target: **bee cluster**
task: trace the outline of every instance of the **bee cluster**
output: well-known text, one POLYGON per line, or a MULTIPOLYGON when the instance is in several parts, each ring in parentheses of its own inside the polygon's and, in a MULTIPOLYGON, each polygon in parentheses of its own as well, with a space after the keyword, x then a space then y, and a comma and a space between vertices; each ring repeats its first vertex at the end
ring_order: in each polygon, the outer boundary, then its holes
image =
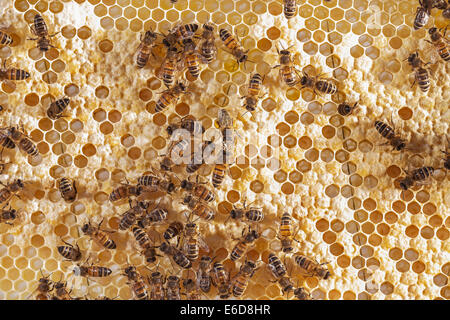
MULTIPOLYGON (((221 135, 220 139, 203 141, 205 130, 200 121, 189 115, 167 126, 166 130, 170 143, 157 168, 142 173, 134 183, 127 181, 116 187, 109 195, 109 202, 117 204, 129 203, 129 208, 119 216, 118 231, 101 228, 103 220, 94 225, 89 221, 79 226, 82 233, 107 250, 121 250, 111 235, 117 232, 129 233, 134 239, 134 250, 143 256, 149 271, 144 273, 129 263, 120 274, 115 274, 111 268, 89 262, 90 254, 80 249, 74 238, 74 244, 61 239, 63 243, 56 248, 62 258, 74 264, 72 271, 75 277, 84 277, 89 285, 89 280, 119 276, 126 279, 135 299, 149 300, 207 299, 215 289, 220 299, 243 298, 250 280, 257 272, 267 272, 286 297, 292 296, 300 300, 313 299, 307 289, 294 282, 292 275, 293 269, 304 276, 325 280, 333 276, 327 267, 328 262, 320 263, 296 250, 299 227, 290 212, 283 212, 280 217, 277 236, 281 244, 280 253, 270 252, 266 261, 252 259, 247 253, 263 233, 261 225, 265 215, 264 209, 247 204, 233 205, 226 222, 245 224, 240 238, 230 238, 236 243, 229 251, 228 260, 241 265, 231 270, 227 269, 225 261, 211 254, 210 245, 202 234, 202 228, 215 219, 218 209, 213 204, 219 200, 216 190, 221 187, 234 157, 234 119, 225 108, 219 108, 215 124, 221 135), (182 204, 185 208, 173 219, 169 219, 169 208, 151 199, 156 194, 182 204), (214 165, 209 181, 201 181, 196 173, 206 162, 205 154, 214 154, 214 165), (183 178, 173 172, 175 167, 184 167, 183 178), (195 152, 189 152, 196 139, 202 141, 195 152), (190 134, 187 139, 176 134, 182 129, 190 134), (164 265, 171 264, 172 270, 160 267, 162 260, 164 265), (157 232, 155 226, 164 226, 164 232, 157 232), (179 159, 188 159, 181 164, 174 160, 174 156, 179 159), (183 270, 186 277, 179 276, 183 270)), ((201 26, 195 23, 175 25, 166 35, 149 30, 141 36, 135 63, 138 69, 145 68, 150 60, 160 62, 160 68, 154 72, 167 88, 158 97, 155 104, 155 114, 163 113, 175 105, 184 95, 191 94, 188 83, 198 80, 203 66, 215 62, 219 46, 233 56, 238 64, 252 63, 239 38, 226 29, 218 29, 209 21, 201 26), (159 61, 153 52, 157 49, 164 51, 164 59, 159 61)), ((339 84, 333 79, 307 73, 294 64, 290 48, 277 49, 279 64, 272 67, 277 70, 283 85, 301 90, 306 88, 318 96, 339 94, 339 84)), ((0 142, 3 148, 12 149, 16 147, 30 157, 40 157, 39 151, 22 126, 0 127, 0 142)), ((73 297, 63 281, 54 282, 42 274, 35 298, 40 300, 53 299, 58 300, 83 299, 88 297, 73 297)), ((257 113, 267 74, 253 73, 248 80, 247 94, 243 97, 242 112, 257 113)), ((18 213, 10 207, 5 209, 13 196, 17 196, 26 186, 22 180, 17 179, 0 189, 0 202, 3 206, 0 221, 11 225, 18 213)), ((420 0, 413 26, 417 30, 427 24, 432 8, 442 9, 442 16, 448 19, 450 4, 443 0, 420 0)), ((409 143, 396 132, 393 125, 377 120, 374 124, 375 129, 395 151, 408 151, 409 143)), ((52 46, 51 39, 59 33, 49 34, 44 18, 37 13, 31 31, 40 51, 47 51, 52 46)), ((427 180, 438 168, 425 166, 406 172, 406 177, 399 182, 401 189, 406 190, 427 180)), ((416 51, 407 58, 415 73, 415 79, 423 92, 427 92, 431 85, 429 73, 416 51)), ((58 189, 65 202, 72 203, 78 198, 77 177, 63 177, 57 180, 58 189)), ((429 28, 430 40, 445 63, 450 60, 449 46, 443 30, 429 28)), ((30 78, 30 73, 22 69, 7 68, 5 62, 0 72, 0 80, 20 81, 30 78)), ((69 97, 63 97, 51 103, 46 113, 49 119, 59 119, 70 104, 69 97)), ((356 116, 360 102, 340 102, 337 111, 343 117, 356 116)), ((296 16, 296 1, 284 0, 284 13, 286 20, 296 16)), ((12 37, 0 30, 0 45, 5 46, 12 44, 12 37)), ((450 169, 450 152, 442 151, 445 156, 442 169, 450 169)), ((8 163, 1 163, 3 169, 8 163)))

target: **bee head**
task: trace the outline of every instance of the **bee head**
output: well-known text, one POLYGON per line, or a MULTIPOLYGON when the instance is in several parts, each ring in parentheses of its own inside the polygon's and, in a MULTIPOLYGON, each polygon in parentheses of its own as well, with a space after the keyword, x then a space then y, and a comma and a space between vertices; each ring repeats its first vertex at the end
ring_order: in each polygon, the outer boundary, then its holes
POLYGON ((185 204, 189 203, 192 199, 192 196, 189 195, 187 196, 183 199, 183 203, 185 204))
POLYGON ((170 193, 174 191, 175 189, 175 184, 171 182, 170 184, 169 182, 169 185, 167 189, 167 192, 170 193))
POLYGON ((174 127, 176 126, 170 125, 166 128, 166 132, 170 135, 168 136, 171 136, 176 128, 174 127))
POLYGON ((433 34, 437 32, 437 28, 435 27, 433 27, 428 30, 429 34, 433 34))
POLYGON ((307 81, 308 81, 308 77, 306 76, 302 76, 300 80, 300 84, 302 85, 306 85, 307 81))
POLYGON ((327 270, 323 278, 325 280, 326 280, 330 277, 331 273, 328 271, 327 270))
POLYGON ((87 223, 83 225, 82 230, 83 233, 87 233, 90 227, 91 226, 87 223))
POLYGON ((407 145, 403 142, 400 143, 395 147, 396 151, 400 151, 404 149, 406 146, 407 145))
POLYGON ((17 185, 21 188, 24 188, 24 185, 22 180, 21 179, 17 179, 16 181, 17 185))
POLYGON ((16 212, 16 211, 17 210, 13 209, 11 210, 10 210, 9 214, 11 219, 15 219, 17 217, 16 212))
POLYGON ((405 191, 410 187, 411 183, 409 178, 408 177, 400 181, 399 186, 400 184, 401 189, 405 190, 405 191))
POLYGON ((182 189, 188 189, 190 187, 190 183, 186 180, 184 180, 180 183, 182 184, 180 185, 182 189))

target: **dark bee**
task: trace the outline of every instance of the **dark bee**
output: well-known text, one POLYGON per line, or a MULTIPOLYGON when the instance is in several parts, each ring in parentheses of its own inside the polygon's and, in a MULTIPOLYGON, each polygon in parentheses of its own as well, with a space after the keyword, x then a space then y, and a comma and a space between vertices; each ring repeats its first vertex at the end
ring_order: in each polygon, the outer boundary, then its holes
POLYGON ((220 29, 219 34, 220 38, 228 49, 231 50, 231 54, 235 57, 238 63, 240 63, 244 62, 248 60, 248 56, 247 54, 249 50, 244 50, 237 40, 233 37, 229 31, 225 29, 220 29))
POLYGON ((207 293, 210 291, 211 285, 210 264, 211 266, 212 261, 211 257, 207 256, 203 256, 200 260, 199 267, 197 274, 197 278, 199 283, 199 287, 203 292, 207 293))
POLYGON ((112 202, 118 201, 133 196, 139 196, 143 190, 141 186, 136 186, 128 184, 121 184, 123 185, 115 189, 110 193, 109 200, 112 202))
POLYGON ((295 255, 294 260, 296 264, 308 274, 308 276, 316 276, 320 278, 325 280, 329 278, 331 274, 330 273, 327 268, 323 267, 323 265, 328 263, 324 263, 320 264, 317 262, 305 256, 301 255, 295 255))
POLYGON ((246 232, 245 234, 245 227, 242 232, 242 237, 230 253, 230 260, 235 261, 241 258, 246 251, 247 250, 247 246, 257 240, 260 236, 260 235, 256 230, 252 230, 249 226, 247 234, 246 232))
POLYGON ((6 128, 8 137, 16 144, 21 151, 23 151, 32 157, 37 157, 35 156, 39 155, 39 151, 37 147, 36 146, 23 131, 23 127, 21 131, 18 127, 8 127, 10 128, 6 128))
POLYGON ((420 5, 417 9, 413 25, 415 30, 417 30, 421 28, 426 25, 429 19, 431 12, 432 6, 434 1, 432 0, 419 0, 420 5))
POLYGON ((230 218, 237 220, 240 220, 244 218, 249 221, 254 222, 261 222, 264 218, 264 216, 263 211, 257 208, 246 208, 245 201, 244 204, 243 208, 239 208, 233 205, 233 209, 230 212, 230 218))
POLYGON ((358 102, 355 102, 353 106, 349 106, 351 105, 347 103, 343 103, 339 104, 338 109, 337 109, 339 114, 342 116, 348 116, 352 114, 358 107, 358 102))
POLYGON ((446 157, 444 161, 444 167, 445 169, 450 170, 450 152, 445 151, 441 151, 446 157))
POLYGON ((180 281, 179 277, 175 276, 169 276, 167 279, 166 295, 166 299, 169 300, 181 300, 180 289, 181 289, 180 285, 180 281))
POLYGON ((148 207, 148 204, 144 202, 140 201, 134 206, 131 206, 131 200, 130 202, 130 209, 123 213, 121 219, 119 223, 119 229, 122 230, 126 230, 132 226, 136 221, 137 220, 137 216, 142 214, 148 207))
MULTIPOLYGON (((196 149, 193 153, 192 153, 190 162, 186 167, 186 171, 188 174, 192 174, 196 172, 205 162, 205 159, 203 155, 207 155, 211 153, 215 148, 215 144, 211 141, 204 141, 201 146, 201 151, 196 149)), ((194 147, 198 147, 197 143, 194 147)))
POLYGON ((286 253, 289 253, 293 251, 293 245, 292 240, 297 241, 294 236, 292 230, 292 225, 293 221, 292 216, 288 213, 286 212, 282 214, 280 223, 279 234, 277 237, 281 240, 282 251, 286 253))
POLYGON ((400 186, 403 190, 407 190, 415 184, 415 183, 422 182, 427 179, 433 175, 435 170, 433 167, 429 167, 425 166, 414 170, 410 172, 405 171, 406 175, 405 179, 400 180, 400 186))
MULTIPOLYGON (((47 300, 51 299, 49 294, 54 288, 54 283, 49 278, 49 276, 46 277, 42 275, 42 276, 43 277, 39 279, 39 283, 38 287, 35 291, 39 292, 35 299, 38 300, 47 300)), ((42 274, 42 270, 41 273, 42 274)))
POLYGON ((296 15, 297 7, 297 0, 283 0, 283 11, 286 19, 290 19, 294 17, 296 15))
POLYGON ((15 209, 11 209, 11 207, 7 210, 2 209, 0 213, 0 223, 3 223, 12 225, 11 221, 15 220, 17 217, 17 213, 15 209))
POLYGON ((70 99, 66 97, 65 97, 51 103, 47 111, 47 115, 49 119, 55 120, 61 117, 63 112, 69 104, 70 103, 70 99))
POLYGON ((175 72, 179 69, 178 65, 179 65, 180 60, 178 56, 178 52, 176 48, 172 47, 170 47, 167 51, 167 53, 162 65, 158 76, 162 78, 165 85, 169 88, 172 86, 175 76, 175 72))
POLYGON ((198 200, 189 195, 190 196, 186 196, 183 200, 183 203, 187 205, 191 210, 192 214, 196 215, 208 221, 214 219, 214 218, 216 214, 215 210, 214 210, 200 200, 198 200))
POLYGON ((0 45, 5 46, 6 46, 10 45, 13 41, 12 37, 6 33, 1 31, 0 32, 0 45))
POLYGON ((143 254, 145 258, 148 263, 152 263, 156 262, 157 257, 162 255, 157 254, 156 251, 157 246, 152 245, 152 243, 149 236, 146 231, 142 228, 138 226, 133 226, 132 231, 133 234, 136 240, 139 244, 140 246, 143 250, 143 254))
POLYGON ((146 214, 138 221, 138 225, 142 228, 146 228, 147 227, 152 223, 158 223, 163 221, 166 220, 168 212, 166 209, 158 208, 151 211, 146 214))
POLYGON ((149 282, 151 286, 151 291, 150 296, 151 300, 163 300, 165 295, 164 296, 165 291, 163 285, 164 284, 166 279, 164 278, 160 272, 156 271, 151 274, 151 278, 148 279, 149 282))
POLYGON ((244 106, 247 111, 251 112, 255 111, 257 102, 259 97, 256 96, 258 96, 260 92, 263 79, 259 73, 254 73, 251 77, 249 82, 248 95, 240 98, 245 99, 244 106))
POLYGON ((214 28, 211 24, 207 23, 203 25, 203 30, 202 37, 203 41, 201 45, 200 46, 200 52, 204 59, 204 62, 207 64, 211 63, 216 57, 217 52, 217 48, 215 44, 214 33, 214 28))
POLYGON ((300 81, 298 76, 298 72, 294 65, 293 67, 291 58, 291 54, 289 50, 283 50, 279 51, 277 47, 277 51, 280 57, 280 64, 273 67, 274 68, 280 68, 279 72, 280 76, 285 83, 289 86, 291 87, 296 85, 300 81))
POLYGON ((166 241, 168 241, 173 238, 179 235, 183 232, 184 228, 184 224, 178 221, 175 221, 171 223, 170 224, 166 230, 164 231, 163 236, 166 241))
POLYGON ((294 296, 299 300, 311 300, 311 298, 310 293, 309 293, 302 287, 297 287, 299 288, 295 288, 293 294, 294 292, 294 296))
POLYGON ((68 202, 72 202, 75 201, 77 195, 76 182, 74 181, 72 182, 68 179, 64 177, 58 180, 58 188, 60 192, 63 199, 68 202))
POLYGON ((18 179, 13 182, 6 185, 0 182, 4 187, 0 190, 0 204, 7 203, 11 198, 11 197, 24 188, 24 184, 22 180, 18 179))
POLYGON ((382 136, 388 140, 389 141, 385 144, 390 144, 393 148, 393 150, 400 151, 402 151, 406 146, 406 141, 395 133, 395 130, 387 124, 381 121, 376 120, 374 124, 376 129, 382 136))
POLYGON ((38 14, 36 14, 34 18, 34 22, 32 26, 30 28, 31 32, 37 37, 35 38, 31 38, 27 40, 37 40, 37 47, 42 51, 48 51, 50 46, 51 47, 55 47, 54 46, 50 44, 50 38, 54 36, 60 32, 50 35, 48 33, 48 29, 46 24, 42 16, 38 14))
POLYGON ((169 135, 171 136, 176 130, 180 128, 184 129, 188 131, 193 135, 200 135, 204 133, 205 129, 200 121, 197 121, 196 119, 187 116, 182 118, 179 124, 172 124, 168 126, 166 130, 169 135))
POLYGON ((278 279, 286 275, 287 273, 286 267, 284 265, 281 261, 274 253, 270 253, 268 257, 268 266, 274 277, 278 279))
POLYGON ((82 232, 87 235, 91 237, 91 239, 95 241, 100 245, 108 249, 116 249, 116 245, 114 241, 110 238, 107 232, 100 229, 101 225, 103 222, 103 220, 98 224, 97 228, 92 227, 90 223, 84 224, 82 228, 82 232))
POLYGON ((200 73, 200 59, 199 55, 196 51, 196 45, 192 39, 185 39, 184 41, 183 39, 184 51, 184 59, 185 65, 186 65, 191 76, 195 79, 197 79, 200 73))
POLYGON ((190 279, 184 279, 183 282, 183 286, 185 290, 184 296, 185 295, 187 300, 200 300, 200 293, 198 292, 197 285, 195 281, 189 278, 190 279))
POLYGON ((429 33, 430 35, 431 41, 425 40, 427 41, 434 45, 440 56, 444 61, 450 61, 450 51, 449 47, 448 42, 445 37, 447 28, 445 28, 443 34, 440 33, 436 27, 434 27, 429 29, 429 33))
POLYGON ((184 269, 188 269, 192 267, 192 262, 188 259, 184 253, 166 242, 163 242, 159 247, 160 250, 167 255, 171 257, 177 265, 184 269))
POLYGON ((153 191, 159 190, 164 191, 170 194, 172 192, 175 190, 175 185, 169 180, 163 179, 155 175, 144 175, 138 178, 138 186, 142 186, 149 189, 153 191))
POLYGON ((424 64, 424 63, 419 57, 418 51, 414 53, 410 54, 408 58, 408 62, 411 66, 412 67, 414 72, 415 72, 415 79, 413 85, 414 87, 415 82, 418 81, 419 86, 422 91, 423 92, 427 92, 431 86, 430 82, 429 71, 422 67, 430 63, 424 64))
POLYGON ((156 104, 155 110, 156 112, 160 112, 162 111, 172 104, 175 104, 178 100, 181 94, 185 93, 187 92, 187 88, 185 84, 181 82, 177 82, 173 87, 166 90, 162 92, 156 104))
POLYGON ((67 283, 60 281, 59 281, 54 284, 55 294, 57 294, 52 297, 52 300, 80 300, 77 298, 72 298, 70 295, 70 294, 72 290, 68 291, 67 292, 66 286, 67 288, 67 283))
POLYGON ((237 297, 241 297, 245 291, 247 287, 249 280, 254 274, 256 270, 256 265, 254 262, 250 261, 246 261, 241 267, 238 273, 235 277, 234 284, 232 290, 234 296, 237 297))
POLYGON ((181 183, 181 188, 189 192, 192 196, 196 197, 201 200, 203 200, 207 202, 211 202, 215 200, 215 193, 202 184, 200 183, 189 182, 188 180, 183 180, 181 183))
POLYGON ((7 68, 6 65, 6 61, 4 61, 3 66, 3 68, 0 68, 0 81, 5 80, 17 81, 24 80, 28 79, 30 77, 30 73, 24 70, 16 68, 7 68))
POLYGON ((230 297, 231 284, 229 279, 229 275, 225 269, 224 268, 223 264, 221 263, 215 262, 211 271, 212 275, 211 280, 212 280, 212 284, 218 288, 219 297, 222 299, 226 299, 230 297))
POLYGON ((138 52, 137 57, 136 59, 138 68, 144 68, 148 61, 153 46, 154 46, 157 36, 157 34, 151 30, 147 30, 142 38, 142 33, 140 40, 141 42, 137 50, 138 52))
POLYGON ((15 144, 13 140, 8 136, 8 133, 6 133, 0 132, 0 143, 2 147, 2 153, 4 148, 10 149, 14 149, 16 145, 15 144))
POLYGON ((76 243, 76 248, 72 245, 62 240, 63 241, 65 245, 63 246, 58 246, 57 249, 59 253, 60 254, 65 258, 71 261, 78 261, 81 259, 82 255, 79 247, 76 243))
POLYGON ((142 277, 137 271, 135 267, 134 266, 130 266, 126 268, 125 267, 124 273, 123 275, 127 277, 128 281, 128 283, 131 287, 131 291, 136 295, 137 300, 147 300, 149 299, 149 295, 147 290, 147 286, 142 277))
POLYGON ((316 93, 316 90, 322 93, 334 95, 337 91, 337 86, 331 81, 327 79, 321 79, 318 77, 312 77, 308 76, 306 73, 300 78, 300 83, 303 87, 307 87, 312 88, 316 93))

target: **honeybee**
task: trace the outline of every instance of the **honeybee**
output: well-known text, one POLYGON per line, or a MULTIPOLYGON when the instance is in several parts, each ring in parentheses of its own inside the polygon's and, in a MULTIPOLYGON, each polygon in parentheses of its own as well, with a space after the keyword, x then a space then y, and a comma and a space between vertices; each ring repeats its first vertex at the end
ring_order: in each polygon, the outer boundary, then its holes
POLYGON ((65 258, 71 261, 78 261, 80 260, 82 256, 78 243, 76 244, 76 248, 72 245, 68 243, 61 239, 64 243, 65 245, 57 247, 58 252, 65 258))
POLYGON ((421 28, 425 25, 426 25, 429 19, 431 12, 432 6, 434 1, 432 0, 419 0, 420 5, 417 9, 413 25, 415 30, 417 30, 421 28))
POLYGON ((188 181, 189 180, 183 180, 181 183, 181 188, 189 192, 192 196, 196 197, 201 200, 208 202, 211 202, 215 200, 215 193, 205 186, 204 187, 204 183, 199 183, 198 180, 198 175, 197 177, 197 181, 196 183, 188 181))
POLYGON ((374 124, 376 129, 380 134, 382 136, 388 140, 388 142, 384 144, 390 144, 393 148, 393 150, 400 151, 402 151, 406 146, 406 141, 398 135, 396 134, 394 129, 387 124, 381 121, 376 120, 374 124))
POLYGON ((298 242, 299 241, 295 239, 295 237, 298 231, 298 228, 297 231, 293 236, 292 229, 291 231, 293 221, 292 216, 288 213, 286 212, 282 214, 280 224, 278 239, 280 239, 282 248, 282 252, 289 253, 293 251, 293 247, 292 242, 293 240, 298 242))
POLYGON ((425 40, 434 45, 440 56, 444 61, 450 61, 450 51, 448 43, 448 41, 445 36, 446 34, 447 26, 444 30, 443 34, 440 33, 436 27, 429 28, 429 32, 431 40, 431 41, 425 40))
POLYGON ((256 73, 251 76, 249 83, 248 93, 247 96, 241 97, 241 99, 245 99, 244 104, 244 106, 247 111, 251 112, 255 111, 257 102, 259 97, 256 97, 259 95, 261 88, 263 80, 263 77, 258 73, 256 73))
POLYGON ((433 175, 435 170, 434 168, 429 166, 425 166, 414 170, 410 172, 404 170, 406 177, 401 180, 400 181, 400 186, 403 190, 407 190, 415 184, 418 183, 422 183, 427 179, 433 175))
POLYGON ((195 281, 189 278, 183 280, 183 286, 185 290, 184 295, 185 295, 187 300, 200 300, 200 294, 198 291, 197 285, 195 281))
POLYGON ((20 179, 16 179, 15 181, 6 185, 0 182, 0 184, 4 186, 4 188, 0 189, 0 204, 7 203, 11 198, 14 195, 18 192, 24 188, 24 184, 22 180, 20 179))
MULTIPOLYGON (((24 132, 23 128, 19 129, 18 125, 17 127, 11 126, 12 127, 3 128, 1 129, 6 129, 6 133, 5 134, 9 137, 11 141, 15 143, 21 151, 23 151, 32 157, 37 157, 35 156, 39 155, 39 151, 36 146, 28 137, 24 132)), ((8 145, 10 142, 9 140, 8 145)))
MULTIPOLYGON (((231 152, 232 147, 235 139, 233 132, 233 125, 234 123, 233 119, 230 115, 225 109, 221 108, 218 112, 217 125, 218 129, 221 130, 222 137, 223 141, 223 147, 227 152, 231 152)), ((228 159, 228 154, 223 154, 224 158, 224 159, 228 159)))
POLYGON ((218 188, 222 183, 225 177, 225 174, 228 168, 228 164, 227 162, 230 157, 230 152, 224 149, 222 152, 222 156, 219 156, 213 169, 212 176, 212 185, 216 188, 218 188))
POLYGON ((46 276, 43 275, 41 269, 41 273, 42 277, 39 279, 39 283, 37 289, 30 295, 34 295, 32 294, 37 291, 38 295, 36 296, 35 300, 49 300, 50 298, 50 293, 54 288, 54 282, 49 279, 50 275, 46 276))
POLYGON ((163 221, 167 219, 168 210, 161 208, 157 208, 152 210, 146 214, 138 221, 138 225, 142 228, 146 228, 147 227, 152 223, 158 223, 163 221))
POLYGON ((446 157, 444 161, 444 168, 448 170, 450 170, 450 152, 444 151, 440 151, 443 153, 444 153, 446 157))
POLYGON ((144 68, 148 61, 149 57, 152 52, 151 51, 155 43, 157 36, 157 34, 151 30, 149 30, 145 32, 144 36, 143 37, 141 33, 140 40, 141 42, 137 50, 138 52, 136 60, 138 68, 144 68))
POLYGON ((244 62, 248 60, 248 56, 247 54, 249 50, 244 50, 240 43, 231 35, 231 34, 228 30, 224 29, 220 29, 219 34, 220 38, 228 49, 231 50, 231 54, 235 57, 238 63, 240 63, 244 62))
POLYGON ((268 266, 274 277, 278 279, 284 277, 287 273, 286 267, 285 266, 281 261, 274 253, 270 253, 268 257, 268 266))
POLYGON ((105 231, 100 229, 101 225, 102 224, 104 220, 102 219, 100 223, 98 224, 97 228, 92 227, 90 221, 87 223, 83 225, 82 230, 83 233, 91 237, 91 239, 98 243, 99 245, 104 247, 108 249, 116 249, 116 243, 111 239, 110 238, 107 232, 112 232, 110 231, 105 231))
POLYGON ((297 265, 306 272, 308 276, 316 276, 320 278, 325 280, 329 278, 331 274, 326 267, 322 266, 329 263, 327 262, 323 263, 319 264, 319 263, 307 257, 302 255, 297 254, 294 256, 294 260, 297 265))
POLYGON ((241 297, 245 291, 247 287, 249 280, 254 274, 256 271, 256 265, 254 262, 250 261, 246 261, 241 267, 239 271, 235 277, 234 284, 232 290, 234 296, 237 297, 241 297))
POLYGON ((202 37, 203 41, 200 46, 200 50, 201 54, 203 56, 205 64, 210 64, 216 57, 217 52, 217 48, 215 44, 214 32, 214 28, 212 24, 207 23, 203 25, 203 30, 202 37))
POLYGON ((1 208, 0 219, 0 223, 6 223, 4 224, 14 225, 8 221, 12 221, 16 219, 17 217, 17 211, 14 209, 10 208, 6 210, 2 209, 1 208))
POLYGON ((166 298, 168 300, 181 300, 180 289, 181 289, 180 284, 180 278, 172 275, 167 278, 166 298))
POLYGON ((183 94, 187 92, 187 86, 182 82, 178 81, 173 87, 163 91, 158 100, 156 104, 155 110, 156 112, 160 112, 162 111, 172 104, 175 104, 178 100, 179 99, 181 94, 183 94))
POLYGON ((305 288, 301 287, 298 287, 294 289, 294 296, 299 300, 311 300, 311 296, 309 292, 307 292, 305 288))
POLYGON ((172 47, 168 48, 167 53, 160 70, 159 75, 163 80, 164 83, 169 89, 171 85, 172 86, 175 76, 175 72, 179 70, 179 64, 180 60, 178 51, 175 47, 172 47))
POLYGON ((167 171, 171 171, 174 166, 179 163, 179 160, 183 158, 188 152, 187 152, 190 147, 190 140, 185 139, 181 139, 178 141, 172 141, 170 145, 168 147, 166 154, 162 160, 160 164, 161 170, 167 171), (175 156, 177 158, 176 163, 172 160, 175 156))
POLYGON ((435 8, 442 10, 445 10, 448 6, 448 4, 446 0, 433 0, 433 2, 432 7, 435 8))
MULTIPOLYGON (((205 159, 203 155, 207 155, 211 153, 215 148, 215 144, 211 141, 205 141, 202 143, 201 152, 199 151, 201 150, 196 150, 192 153, 190 162, 186 167, 186 171, 188 174, 192 174, 198 170, 205 163, 205 159), (208 150, 208 152, 204 151, 208 150)), ((195 144, 195 147, 197 147, 197 144, 195 144)))
POLYGON ((96 266, 92 265, 88 266, 83 266, 79 264, 78 265, 74 267, 73 272, 75 276, 90 277, 105 277, 109 276, 112 272, 112 270, 106 267, 100 266, 96 266))
POLYGON ((59 33, 58 31, 57 33, 50 35, 48 33, 48 29, 46 24, 42 16, 38 14, 36 14, 34 18, 34 22, 32 26, 30 28, 31 32, 37 37, 35 38, 30 38, 27 40, 37 40, 37 47, 42 51, 48 51, 50 46, 51 47, 55 47, 54 46, 50 44, 50 38, 53 37, 59 33))
POLYGON ((339 104, 338 109, 337 109, 339 114, 342 116, 348 116, 352 114, 358 107, 358 103, 360 102, 355 102, 353 106, 349 106, 351 105, 348 103, 343 103, 339 104))
POLYGON ((191 210, 192 214, 196 215, 208 221, 214 219, 216 214, 215 210, 214 210, 200 200, 195 198, 190 195, 188 195, 183 199, 183 203, 188 206, 191 210))
MULTIPOLYGON (((240 259, 247 249, 247 246, 257 240, 260 236, 260 235, 256 230, 252 230, 249 226, 247 234, 246 232, 245 234, 245 227, 242 232, 242 237, 232 250, 230 253, 230 259, 233 261, 240 259)), ((239 239, 235 239, 233 240, 237 240, 239 239)))
POLYGON ((290 19, 294 17, 296 15, 297 7, 297 0, 283 0, 283 11, 286 19, 290 19))
POLYGON ((137 300, 147 300, 149 299, 149 295, 147 290, 147 286, 142 277, 137 271, 135 267, 133 266, 128 266, 124 271, 123 275, 127 277, 128 281, 128 283, 131 287, 131 291, 136 295, 137 300))
POLYGON ((160 250, 164 253, 172 258, 177 265, 184 269, 188 269, 192 267, 192 262, 188 259, 184 253, 173 246, 166 242, 163 242, 159 247, 160 250))
POLYGON ((244 218, 249 221, 254 222, 260 222, 264 219, 264 215, 261 209, 251 207, 247 208, 244 201, 244 205, 243 208, 239 208, 233 205, 233 209, 230 212, 230 218, 237 220, 240 220, 244 218))
POLYGON ((199 286, 199 287, 204 293, 208 293, 210 291, 211 287, 211 283, 210 266, 213 260, 211 257, 207 256, 202 256, 199 263, 199 268, 197 274, 197 278, 199 286))
POLYGON ((295 66, 293 66, 291 58, 291 54, 289 50, 285 49, 280 51, 276 48, 278 53, 280 57, 280 60, 279 65, 274 66, 273 68, 280 68, 279 71, 280 76, 282 79, 288 86, 292 87, 296 85, 300 80, 299 81, 298 71, 295 66))
POLYGON ((200 121, 198 121, 194 118, 188 116, 184 116, 181 120, 179 124, 170 124, 166 129, 166 130, 170 137, 176 130, 180 128, 184 129, 188 131, 193 135, 202 135, 205 131, 205 129, 200 121))
POLYGON ((10 45, 13 41, 12 37, 6 33, 1 31, 0 32, 0 45, 5 46, 6 46, 10 45))
POLYGON ((51 103, 48 109, 47 110, 47 115, 49 119, 55 120, 61 117, 63 112, 69 104, 70 103, 70 99, 68 97, 64 97, 51 103))
POLYGON ((414 52, 416 53, 411 53, 407 60, 410 65, 415 73, 415 77, 413 85, 414 87, 415 82, 418 81, 419 86, 422 91, 423 92, 427 92, 431 86, 429 74, 427 69, 426 69, 422 67, 430 63, 423 64, 425 63, 420 59, 418 52, 414 52))
POLYGON ((173 238, 180 235, 183 232, 184 228, 184 224, 178 221, 174 221, 172 222, 171 222, 167 229, 164 231, 163 236, 166 241, 168 241, 173 238))
POLYGON ((157 257, 159 257, 162 255, 157 254, 156 251, 157 246, 152 245, 152 242, 146 231, 142 228, 136 225, 132 227, 132 232, 136 240, 139 244, 140 246, 143 250, 143 254, 145 258, 148 263, 152 263, 156 262, 157 257))
POLYGON ((14 149, 16 145, 15 144, 13 140, 9 137, 8 133, 5 133, 0 131, 0 143, 2 147, 2 150, 0 154, 2 153, 4 148, 10 149, 14 149))
POLYGON ((304 74, 300 80, 300 84, 304 87, 308 87, 313 89, 315 93, 318 91, 322 93, 334 95, 337 91, 337 87, 335 83, 333 83, 331 79, 320 79, 319 76, 313 77, 311 77, 305 73, 304 74))
POLYGON ((184 62, 187 67, 189 72, 194 79, 197 79, 200 73, 200 59, 199 55, 196 51, 196 45, 192 39, 185 39, 183 40, 184 50, 184 62))
POLYGON ((66 286, 67 288, 67 283, 65 282, 59 281, 55 283, 54 284, 55 294, 56 295, 52 296, 52 300, 80 300, 77 298, 72 298, 70 295, 70 294, 72 290, 68 291, 67 292, 66 286))
POLYGON ((212 284, 218 288, 219 297, 222 299, 226 299, 230 297, 231 283, 230 284, 229 274, 224 268, 223 264, 221 263, 215 262, 211 271, 212 275, 211 280, 212 284))
POLYGON ((165 277, 163 277, 161 273, 157 271, 156 271, 151 274, 151 278, 148 279, 149 282, 151 286, 151 290, 150 295, 151 300, 163 300, 165 291, 163 286, 166 280, 165 277))
POLYGON ((197 225, 193 222, 188 221, 185 226, 184 230, 183 249, 186 256, 189 260, 194 261, 198 259, 200 247, 203 251, 209 252, 209 248, 204 240, 198 233, 197 229, 197 225))
POLYGON ((132 226, 136 221, 137 220, 137 216, 142 214, 148 207, 148 203, 140 201, 139 200, 135 206, 131 206, 131 201, 129 202, 130 206, 130 209, 123 213, 121 219, 119 223, 119 229, 122 230, 126 230, 132 226))
POLYGON ((121 183, 123 184, 119 187, 113 190, 110 194, 109 199, 111 202, 115 202, 133 196, 137 197, 141 194, 143 190, 142 186, 138 185, 138 186, 131 185, 127 183, 127 184, 121 183))
POLYGON ((175 185, 168 179, 164 179, 160 177, 159 177, 155 174, 151 175, 144 175, 138 178, 138 186, 142 186, 152 191, 160 190, 166 192, 170 194, 171 193, 175 190, 175 185))
POLYGON ((175 28, 175 33, 178 39, 185 40, 191 38, 195 34, 198 29, 198 24, 192 23, 188 24, 180 25, 176 27, 175 28))
POLYGON ((6 61, 4 61, 3 66, 3 68, 0 68, 0 81, 5 80, 17 81, 24 80, 28 79, 30 77, 30 73, 24 70, 16 68, 7 68, 6 65, 6 61))
POLYGON ((76 183, 75 181, 71 182, 68 178, 63 177, 58 180, 58 188, 60 192, 63 199, 68 202, 72 202, 75 201, 77 194, 76 183))

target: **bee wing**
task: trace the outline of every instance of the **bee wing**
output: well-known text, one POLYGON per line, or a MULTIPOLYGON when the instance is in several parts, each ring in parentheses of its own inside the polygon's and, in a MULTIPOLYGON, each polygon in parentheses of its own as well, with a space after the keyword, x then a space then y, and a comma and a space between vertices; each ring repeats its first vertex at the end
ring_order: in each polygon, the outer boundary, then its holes
POLYGON ((204 251, 208 253, 210 252, 210 249, 206 242, 202 236, 198 236, 197 240, 200 248, 204 251))
POLYGON ((221 108, 218 112, 218 123, 219 127, 225 127, 232 126, 233 122, 232 118, 231 117, 227 111, 225 109, 221 108))

